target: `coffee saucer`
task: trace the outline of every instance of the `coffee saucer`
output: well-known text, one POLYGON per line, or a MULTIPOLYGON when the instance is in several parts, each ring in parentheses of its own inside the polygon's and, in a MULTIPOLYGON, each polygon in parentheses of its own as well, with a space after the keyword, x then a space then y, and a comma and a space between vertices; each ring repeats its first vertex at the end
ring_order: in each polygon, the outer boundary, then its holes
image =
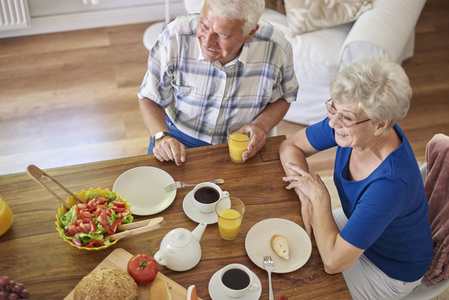
POLYGON ((192 220, 198 223, 205 222, 209 225, 217 223, 218 219, 214 210, 212 213, 205 214, 207 213, 203 213, 195 206, 193 198, 193 191, 190 191, 185 197, 183 201, 183 209, 186 215, 192 220))
POLYGON ((221 285, 219 276, 221 269, 220 269, 211 277, 208 288, 211 299, 216 300, 230 300, 234 299, 245 300, 255 300, 260 299, 262 292, 262 286, 260 280, 255 273, 251 272, 253 277, 253 282, 258 285, 258 289, 251 289, 243 296, 237 298, 233 298, 228 296, 223 289, 221 285))

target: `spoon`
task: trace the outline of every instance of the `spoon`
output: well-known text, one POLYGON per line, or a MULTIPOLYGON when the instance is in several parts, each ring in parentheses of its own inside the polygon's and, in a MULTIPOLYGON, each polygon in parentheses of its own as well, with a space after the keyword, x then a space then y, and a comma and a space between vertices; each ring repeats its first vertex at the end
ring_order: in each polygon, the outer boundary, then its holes
POLYGON ((109 236, 107 236, 109 239, 111 241, 139 234, 160 228, 164 223, 165 225, 165 221, 163 217, 156 217, 156 218, 128 224, 119 226, 119 229, 123 230, 124 229, 129 229, 129 230, 113 234, 109 236), (127 225, 131 225, 129 227, 125 226, 127 225), (137 228, 134 228, 138 226, 142 226, 137 228))
POLYGON ((72 207, 70 205, 66 203, 66 201, 61 198, 55 193, 45 184, 40 180, 42 176, 46 177, 56 184, 67 193, 73 197, 76 200, 81 203, 85 203, 74 194, 57 181, 45 172, 36 166, 34 165, 29 165, 26 170, 26 171, 31 178, 43 187, 57 199, 66 207, 69 209, 72 207))

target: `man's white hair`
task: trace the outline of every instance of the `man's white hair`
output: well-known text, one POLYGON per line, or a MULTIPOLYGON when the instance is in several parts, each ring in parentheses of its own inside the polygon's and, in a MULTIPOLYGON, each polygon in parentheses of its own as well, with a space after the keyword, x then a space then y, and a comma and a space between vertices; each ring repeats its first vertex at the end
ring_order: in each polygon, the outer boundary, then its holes
POLYGON ((257 25, 265 7, 265 0, 204 0, 203 7, 206 5, 213 10, 216 15, 221 18, 229 20, 235 20, 244 21, 244 24, 242 28, 243 36, 248 35, 257 25))

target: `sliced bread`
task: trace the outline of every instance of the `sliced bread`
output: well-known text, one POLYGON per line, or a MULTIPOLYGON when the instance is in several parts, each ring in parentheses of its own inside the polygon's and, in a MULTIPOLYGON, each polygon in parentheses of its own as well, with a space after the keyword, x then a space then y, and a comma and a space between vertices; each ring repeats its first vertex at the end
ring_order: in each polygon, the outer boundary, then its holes
POLYGON ((283 235, 277 234, 272 236, 271 241, 270 240, 271 247, 276 254, 282 258, 287 259, 289 259, 289 245, 287 240, 283 235))

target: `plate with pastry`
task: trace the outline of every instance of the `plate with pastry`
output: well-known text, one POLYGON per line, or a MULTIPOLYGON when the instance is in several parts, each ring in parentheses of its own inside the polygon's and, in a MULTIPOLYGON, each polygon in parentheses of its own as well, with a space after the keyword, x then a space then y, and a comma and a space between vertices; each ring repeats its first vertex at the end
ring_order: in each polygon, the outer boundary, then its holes
POLYGON ((297 224, 289 220, 280 218, 270 218, 257 223, 248 231, 245 241, 245 249, 250 259, 259 267, 264 270, 263 257, 270 254, 274 262, 274 273, 286 273, 294 271, 302 267, 309 260, 312 250, 312 246, 310 238, 304 229, 297 224))

